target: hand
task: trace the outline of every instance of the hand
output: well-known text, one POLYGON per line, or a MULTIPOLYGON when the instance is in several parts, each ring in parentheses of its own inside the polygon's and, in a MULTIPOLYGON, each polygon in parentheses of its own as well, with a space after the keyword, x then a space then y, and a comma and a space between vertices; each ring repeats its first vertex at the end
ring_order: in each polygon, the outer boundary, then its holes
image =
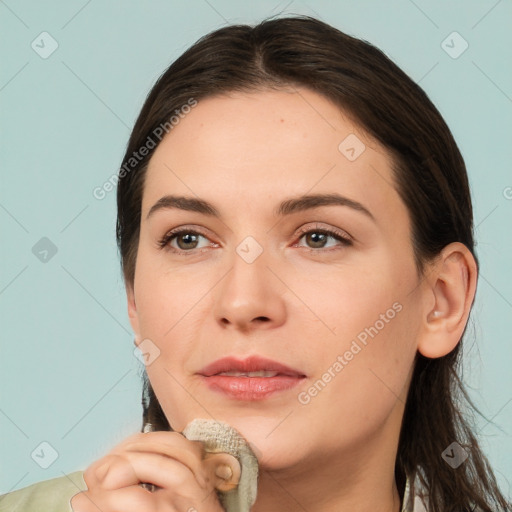
POLYGON ((88 489, 75 495, 70 502, 73 512, 224 512, 214 489, 227 490, 235 487, 240 476, 240 467, 236 458, 224 453, 220 454, 206 454, 201 442, 188 440, 181 433, 156 431, 158 432, 139 433, 127 438, 104 457, 95 462, 86 469, 83 476, 88 489), (153 492, 141 486, 141 482, 152 484, 157 487, 153 492))

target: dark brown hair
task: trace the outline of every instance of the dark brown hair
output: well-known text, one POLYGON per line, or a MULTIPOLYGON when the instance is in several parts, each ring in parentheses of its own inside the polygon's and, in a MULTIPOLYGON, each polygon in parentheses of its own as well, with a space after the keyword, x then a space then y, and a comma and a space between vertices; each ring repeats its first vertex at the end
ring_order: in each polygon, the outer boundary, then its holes
MULTIPOLYGON (((465 244, 475 257, 471 198, 464 161, 447 125, 424 91, 381 51, 368 42, 355 38, 311 17, 296 16, 266 20, 256 26, 238 25, 224 27, 203 37, 178 58, 160 77, 148 95, 133 129, 119 176, 117 199, 118 210, 117 237, 126 283, 133 284, 139 234, 144 176, 154 148, 142 159, 133 160, 133 156, 166 122, 191 101, 235 91, 246 92, 282 88, 305 87, 331 100, 387 149, 393 161, 396 187, 409 212, 412 224, 412 241, 418 274, 423 275, 426 262, 432 260, 448 244, 455 241, 465 244)), ((396 483, 403 489, 404 479, 418 477, 427 490, 430 512, 457 512, 506 510, 507 502, 499 490, 494 476, 460 407, 461 399, 473 406, 457 374, 461 348, 460 342, 452 352, 441 358, 429 359, 417 354, 403 419, 396 462, 396 483), (469 458, 454 470, 440 455, 454 441, 468 449, 469 458)), ((171 430, 144 371, 143 423, 151 423, 156 430, 171 430)))

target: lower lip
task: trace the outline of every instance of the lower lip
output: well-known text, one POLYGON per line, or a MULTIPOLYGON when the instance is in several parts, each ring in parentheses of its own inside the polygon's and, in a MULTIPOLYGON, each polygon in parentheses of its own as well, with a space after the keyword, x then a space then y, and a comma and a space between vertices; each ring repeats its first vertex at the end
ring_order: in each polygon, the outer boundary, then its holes
POLYGON ((225 394, 234 399, 248 401, 253 401, 262 400, 277 392, 291 389, 300 383, 304 377, 281 376, 269 377, 240 377, 230 376, 214 375, 208 377, 202 376, 203 380, 211 389, 225 394))

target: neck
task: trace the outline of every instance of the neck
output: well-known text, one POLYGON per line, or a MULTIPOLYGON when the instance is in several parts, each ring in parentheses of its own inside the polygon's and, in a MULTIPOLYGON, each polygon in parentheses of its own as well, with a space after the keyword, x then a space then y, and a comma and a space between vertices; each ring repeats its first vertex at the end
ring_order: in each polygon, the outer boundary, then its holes
POLYGON ((260 475, 258 490, 258 499, 250 512, 295 512, 299 511, 322 512, 401 512, 401 498, 394 479, 390 482, 386 479, 362 479, 356 482, 351 482, 350 487, 341 479, 333 479, 331 471, 319 471, 318 468, 301 478, 287 476, 274 471, 263 471, 260 475))
POLYGON ((372 439, 366 439, 342 452, 326 452, 314 454, 291 467, 270 470, 260 467, 257 500, 250 512, 295 512, 299 511, 316 512, 401 512, 403 488, 399 491, 395 477, 395 464, 398 445, 398 436, 396 432, 391 437, 386 428, 372 439))

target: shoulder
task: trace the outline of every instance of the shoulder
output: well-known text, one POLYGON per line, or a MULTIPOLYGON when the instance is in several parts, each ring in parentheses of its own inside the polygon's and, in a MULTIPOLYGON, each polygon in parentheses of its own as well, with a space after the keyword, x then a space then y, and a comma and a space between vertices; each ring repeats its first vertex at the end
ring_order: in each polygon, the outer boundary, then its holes
POLYGON ((78 471, 56 478, 39 482, 26 487, 6 494, 0 495, 0 512, 38 512, 42 511, 63 512, 72 512, 70 501, 73 496, 79 492, 87 490, 87 486, 83 478, 83 471, 78 471))

